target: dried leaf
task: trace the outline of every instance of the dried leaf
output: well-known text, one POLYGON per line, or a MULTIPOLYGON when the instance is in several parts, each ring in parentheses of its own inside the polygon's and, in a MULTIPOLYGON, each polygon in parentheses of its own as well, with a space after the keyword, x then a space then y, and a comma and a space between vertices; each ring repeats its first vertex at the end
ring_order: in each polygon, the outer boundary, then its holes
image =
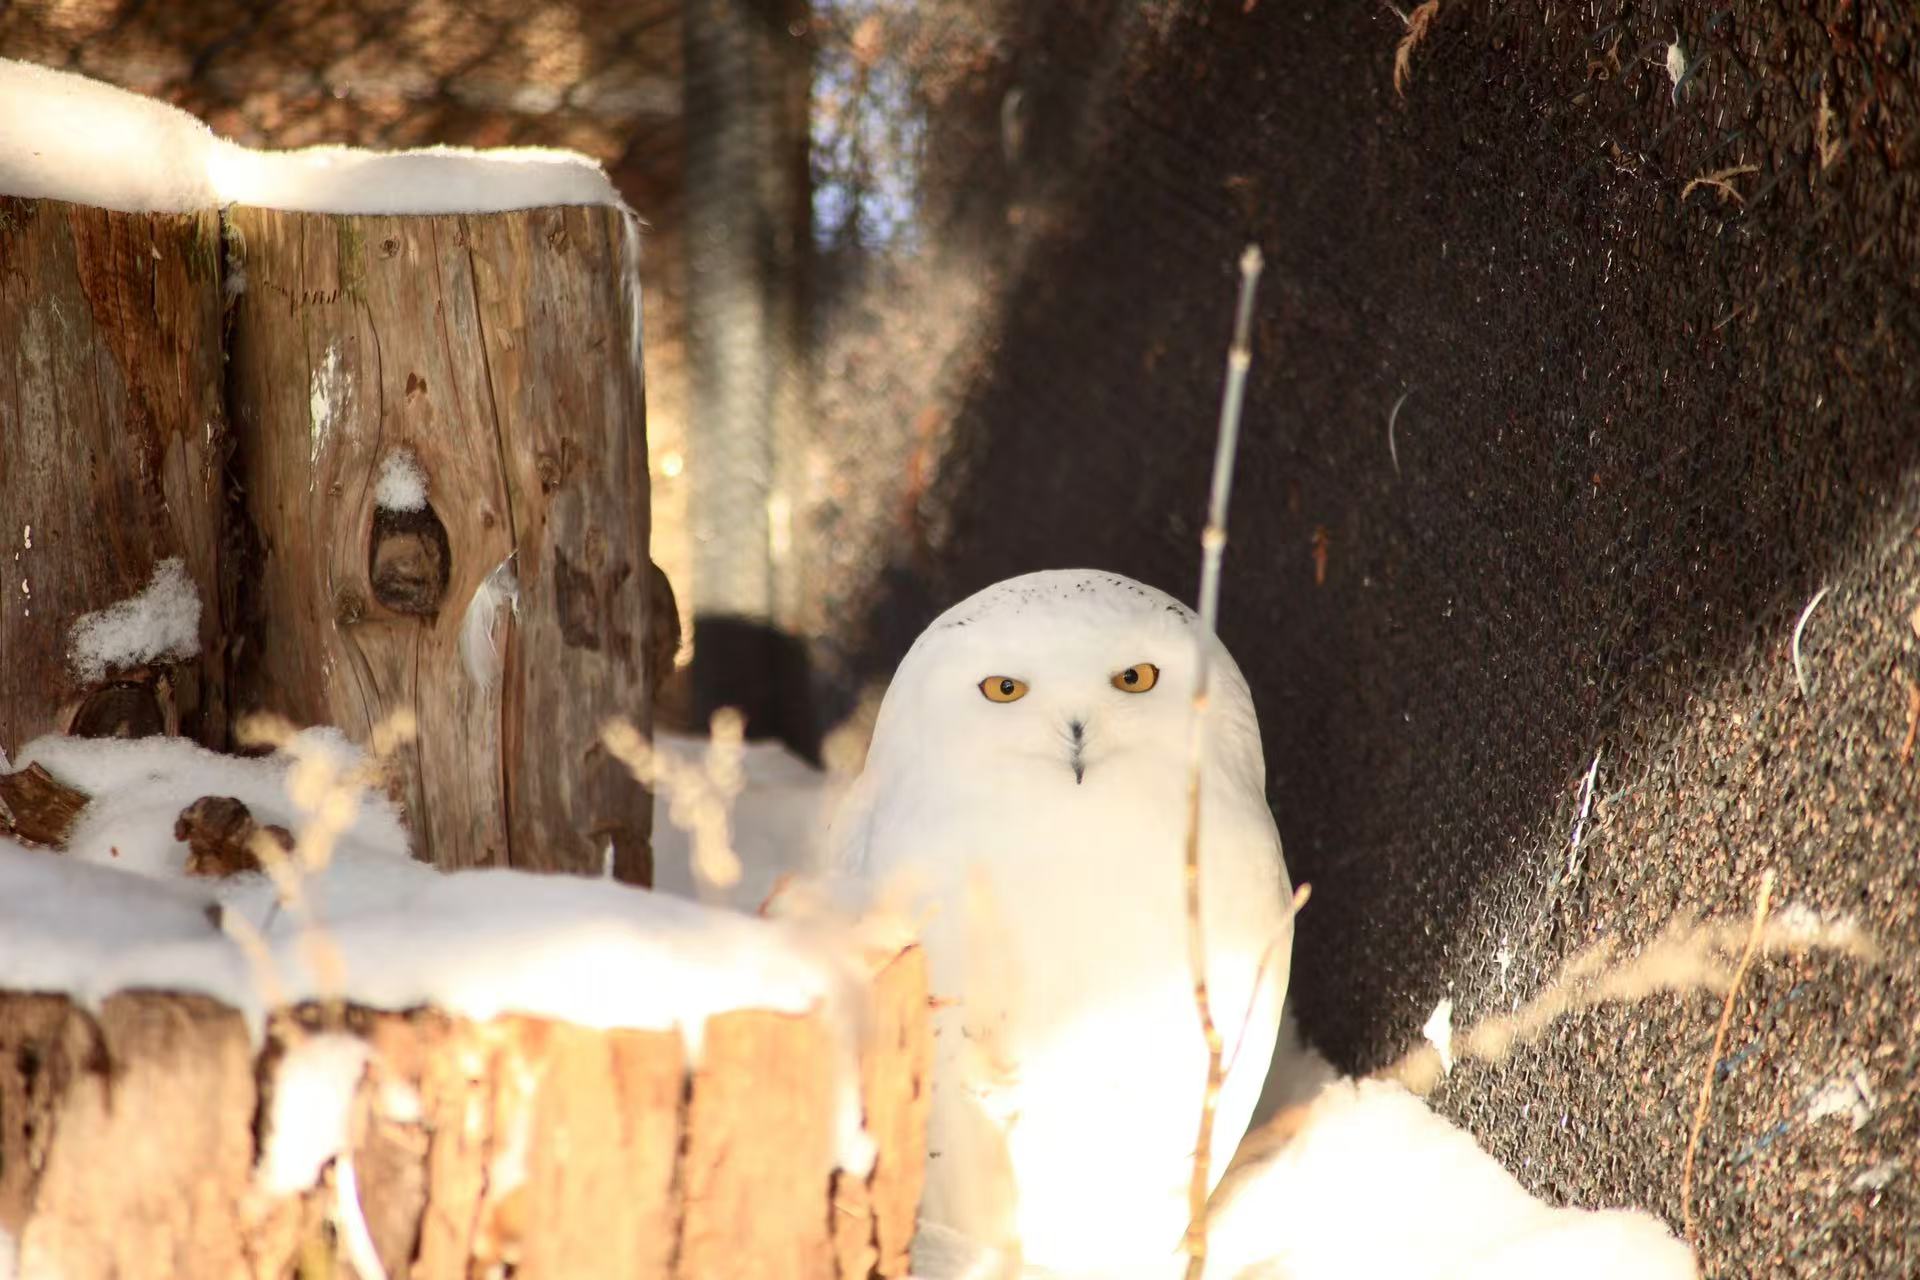
POLYGON ((1414 51, 1425 38, 1431 25, 1439 10, 1441 0, 1425 0, 1407 18, 1406 31, 1395 52, 1393 82, 1397 94, 1404 100, 1405 88, 1411 76, 1411 57, 1414 51))

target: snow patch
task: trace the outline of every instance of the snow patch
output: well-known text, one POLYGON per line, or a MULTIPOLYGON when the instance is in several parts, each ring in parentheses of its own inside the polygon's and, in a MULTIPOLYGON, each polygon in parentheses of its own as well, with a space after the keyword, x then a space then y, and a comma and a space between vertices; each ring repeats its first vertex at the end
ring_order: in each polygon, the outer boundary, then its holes
POLYGON ((1396 1083, 1335 1078, 1304 1104, 1283 1110, 1267 1129, 1250 1134, 1239 1161, 1216 1192, 1207 1277, 1251 1275, 1298 1280, 1342 1280, 1363 1275, 1400 1280, 1532 1280, 1546 1274, 1558 1280, 1694 1280, 1698 1273, 1690 1250, 1653 1217, 1640 1212, 1556 1208, 1534 1198, 1468 1134, 1452 1126, 1396 1083))
POLYGON ((1856 1191, 1878 1192, 1885 1189, 1900 1172, 1904 1166, 1898 1157, 1882 1161, 1863 1170, 1850 1181, 1849 1188, 1856 1191))
POLYGON ((217 140, 205 124, 182 110, 77 75, 23 62, 0 59, 0 193, 31 198, 49 198, 127 212, 189 212, 221 203, 205 163, 217 140))
POLYGON ((182 560, 176 556, 156 563, 146 587, 136 596, 82 616, 70 630, 69 654, 73 669, 81 680, 92 683, 103 679, 111 668, 129 668, 158 660, 185 661, 199 654, 200 599, 182 560))
POLYGON ((1450 998, 1443 998, 1436 1006, 1422 1028, 1423 1037, 1432 1045, 1438 1054, 1443 1075, 1450 1074, 1454 1061, 1453 1050, 1453 1028, 1452 1024, 1453 1004, 1450 998))
POLYGON ((294 1195, 315 1185, 323 1168, 348 1146, 352 1104, 371 1051, 366 1041, 346 1034, 320 1034, 293 1045, 274 1070, 264 1146, 256 1172, 256 1182, 269 1196, 294 1195))
POLYGON ((427 508, 428 478, 411 448, 395 448, 382 459, 375 487, 375 505, 377 509, 400 512, 420 511, 427 508))
POLYGON ((385 153, 330 146, 280 152, 251 150, 215 136, 203 122, 169 105, 77 74, 0 58, 0 194, 60 200, 127 212, 192 212, 236 203, 291 211, 358 214, 482 213, 564 205, 624 206, 600 165, 579 153, 541 148, 473 149, 437 147, 385 153), (47 119, 61 122, 57 133, 45 129, 47 119))
POLYGON ((257 151, 218 141, 208 159, 211 180, 221 202, 292 211, 349 214, 487 213, 549 206, 621 204, 618 194, 597 162, 579 153, 557 149, 523 147, 482 150, 444 146, 379 153, 336 145, 281 152, 257 151))
POLYGON ((1863 1068, 1856 1064, 1824 1083, 1808 1101, 1808 1117, 1813 1121, 1836 1116, 1846 1118, 1852 1131, 1857 1132, 1867 1124, 1877 1108, 1878 1097, 1863 1068))
POLYGON ((351 377, 342 371, 338 344, 330 342, 320 364, 310 372, 309 419, 310 439, 310 466, 317 469, 321 454, 337 421, 345 416, 351 389, 351 377))

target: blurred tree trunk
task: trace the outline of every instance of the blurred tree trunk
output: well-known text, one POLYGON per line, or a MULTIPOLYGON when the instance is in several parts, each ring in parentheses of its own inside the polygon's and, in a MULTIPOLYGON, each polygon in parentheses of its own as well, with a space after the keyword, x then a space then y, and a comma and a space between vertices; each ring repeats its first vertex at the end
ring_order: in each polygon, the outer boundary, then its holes
POLYGON ((801 585, 790 572, 795 491, 807 394, 804 335, 811 253, 809 114, 813 44, 804 0, 694 0, 685 9, 686 226, 690 278, 687 298, 694 555, 691 589, 695 623, 694 712, 702 717, 724 702, 747 710, 750 733, 780 735, 807 750, 811 745, 804 665, 779 635, 801 585))

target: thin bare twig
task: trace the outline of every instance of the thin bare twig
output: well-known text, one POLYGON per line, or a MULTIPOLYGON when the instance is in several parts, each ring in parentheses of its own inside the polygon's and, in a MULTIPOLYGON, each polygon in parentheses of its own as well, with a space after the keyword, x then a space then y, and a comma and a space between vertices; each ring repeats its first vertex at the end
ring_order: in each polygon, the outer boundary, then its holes
POLYGON ((1586 822, 1591 813, 1595 785, 1603 748, 1598 749, 1591 765, 1585 776, 1577 817, 1571 834, 1567 878, 1569 882, 1577 875, 1580 864, 1579 855, 1586 822))
POLYGON ((1791 656, 1797 683, 1803 699, 1811 699, 1801 654, 1801 638, 1810 617, 1830 588, 1823 586, 1811 599, 1800 616, 1792 633, 1791 642, 1791 656))
POLYGON ((1917 736, 1920 736, 1920 686, 1909 677, 1906 681, 1908 700, 1907 727, 1905 736, 1899 751, 1899 759, 1903 764, 1911 761, 1917 736))
MULTIPOLYGON (((309 891, 313 880, 326 872, 340 839, 356 820, 366 791, 379 789, 396 753, 417 737, 417 721, 412 710, 400 707, 372 727, 364 761, 344 770, 329 750, 299 736, 286 719, 266 713, 249 714, 236 727, 236 736, 243 745, 267 745, 291 758, 284 782, 288 795, 302 815, 292 850, 284 849, 265 827, 255 829, 246 844, 277 891, 275 911, 284 906, 296 923, 307 960, 326 1003, 336 1008, 344 1001, 346 986, 345 962, 309 891)), ((251 946, 239 919, 223 926, 257 959, 265 953, 263 939, 251 946)), ((274 982, 270 974, 259 975, 264 987, 274 982)))
POLYGON ((1691 1197, 1693 1175, 1700 1140, 1710 1106, 1713 1085, 1742 983, 1760 943, 1768 915, 1775 878, 1774 870, 1768 869, 1761 878, 1751 931, 1730 983, 1716 1031, 1711 1054, 1707 1060, 1684 1157, 1680 1192, 1683 1222, 1683 1238, 1691 1242, 1695 1237, 1691 1197))
POLYGON ((1388 424, 1388 440, 1390 455, 1396 476, 1402 474, 1398 460, 1395 433, 1397 418, 1401 409, 1411 393, 1410 388, 1399 397, 1390 412, 1388 424))
POLYGON ((601 742, 636 780, 666 800, 668 820, 691 835, 691 870, 702 897, 711 897, 739 883, 743 868, 732 842, 731 807, 744 787, 744 716, 736 708, 721 708, 711 718, 708 752, 704 764, 692 766, 654 748, 628 719, 613 716, 602 725, 601 742))
POLYGON ((1227 514, 1246 378, 1251 361, 1250 331, 1254 296, 1264 261, 1257 245, 1249 245, 1240 258, 1240 284, 1232 344, 1228 353, 1226 383, 1219 416, 1207 521, 1201 540, 1203 555, 1195 649, 1196 664, 1189 743, 1188 822, 1184 865, 1189 951, 1195 1003, 1208 1051, 1208 1069, 1189 1193, 1190 1218, 1185 1241, 1188 1280, 1199 1280, 1204 1273, 1207 1244, 1207 1214, 1214 1121, 1222 1085, 1223 1040, 1213 1016, 1207 975, 1200 878, 1201 789, 1205 715, 1209 701, 1210 649, 1217 626, 1221 564, 1227 536, 1227 514))

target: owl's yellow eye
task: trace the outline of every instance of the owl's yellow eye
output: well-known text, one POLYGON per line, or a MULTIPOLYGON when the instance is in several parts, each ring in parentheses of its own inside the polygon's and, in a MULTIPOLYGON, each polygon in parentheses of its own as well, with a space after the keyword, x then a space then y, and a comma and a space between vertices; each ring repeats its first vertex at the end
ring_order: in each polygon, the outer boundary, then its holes
POLYGON ((1150 663, 1140 663, 1115 674, 1110 681, 1114 687, 1128 693, 1145 693, 1156 686, 1159 676, 1159 667, 1150 663))
POLYGON ((1010 703, 1018 700, 1028 692, 1029 687, 1026 682, 1009 677, 999 676, 991 676, 980 682, 979 687, 983 695, 990 701, 998 703, 1010 703))

